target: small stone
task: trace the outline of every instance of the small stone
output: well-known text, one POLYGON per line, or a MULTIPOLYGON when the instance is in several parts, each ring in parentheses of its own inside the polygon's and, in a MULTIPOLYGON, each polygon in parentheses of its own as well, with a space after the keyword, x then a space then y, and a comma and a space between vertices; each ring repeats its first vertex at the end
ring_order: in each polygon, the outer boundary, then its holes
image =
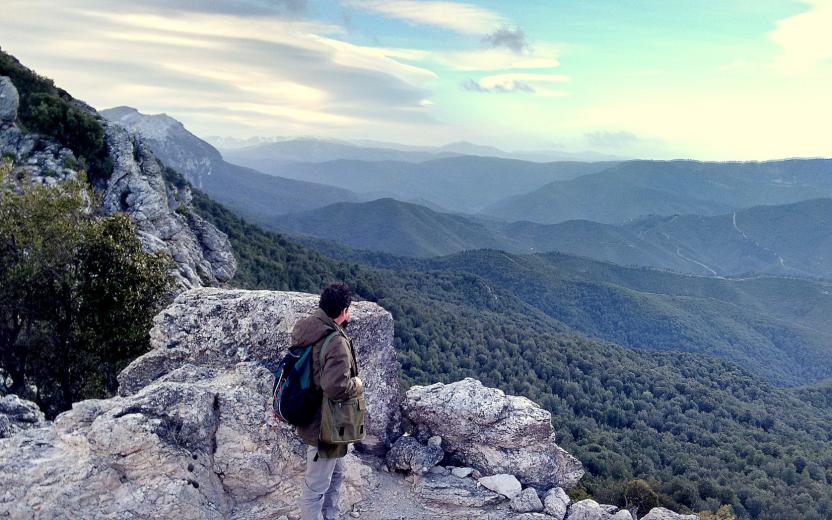
POLYGON ((441 436, 433 436, 428 439, 427 444, 429 446, 441 448, 442 438, 441 436))
POLYGON ((525 489, 518 495, 511 500, 510 506, 513 510, 521 513, 538 512, 543 510, 543 505, 535 489, 530 487, 525 489))
POLYGON ((483 476, 481 472, 479 470, 475 469, 471 472, 470 476, 475 479, 479 480, 483 476))
POLYGON ((455 467, 450 471, 453 475, 459 478, 465 478, 471 475, 475 471, 471 468, 463 468, 455 467))
POLYGON ((544 497, 544 504, 545 512, 559 520, 563 520, 566 515, 567 510, 571 500, 563 489, 559 487, 556 487, 549 490, 544 497))
POLYGON ((428 472, 428 473, 436 475, 447 475, 449 471, 441 466, 433 466, 428 472))
POLYGON ((357 518, 361 515, 356 511, 352 511, 351 513, 350 511, 350 516, 353 518, 357 518))
POLYGON ((484 487, 511 499, 520 494, 522 487, 520 483, 514 475, 506 474, 499 474, 478 479, 478 483, 484 487))

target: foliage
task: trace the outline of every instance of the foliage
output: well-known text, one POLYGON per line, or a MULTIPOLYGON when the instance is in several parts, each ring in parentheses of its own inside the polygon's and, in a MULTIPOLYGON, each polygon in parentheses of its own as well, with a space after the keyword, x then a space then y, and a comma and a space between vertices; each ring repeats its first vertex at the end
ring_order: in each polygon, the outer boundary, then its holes
POLYGON ((100 398, 113 394, 117 388, 116 373, 148 348, 148 334, 152 318, 167 298, 172 285, 169 260, 162 255, 143 252, 132 223, 125 214, 99 218, 94 214, 95 200, 87 191, 84 179, 62 183, 59 187, 31 186, 26 178, 17 189, 6 186, 0 194, 0 316, 0 366, 12 380, 8 391, 36 401, 49 417, 69 408, 72 402, 86 398, 100 398))
POLYGON ((42 77, 20 64, 14 57, 0 50, 0 76, 9 76, 20 95, 19 123, 24 130, 39 133, 53 138, 74 152, 86 168, 92 181, 109 178, 113 166, 108 154, 104 136, 103 126, 94 114, 82 108, 64 91, 54 86, 52 80, 42 77))
POLYGON ((716 512, 706 511, 698 513, 700 520, 736 520, 737 517, 734 515, 732 507, 729 505, 723 505, 716 512))
POLYGON ((248 224, 195 190, 194 209, 228 234, 239 260, 237 284, 242 287, 317 292, 327 280, 344 280, 354 286, 359 297, 380 303, 395 319, 395 344, 402 368, 404 385, 449 382, 468 376, 479 378, 484 384, 529 397, 552 412, 559 443, 581 460, 588 474, 572 495, 615 496, 633 479, 648 479, 661 504, 674 509, 712 510, 729 503, 740 518, 777 519, 796 514, 805 519, 823 519, 832 514, 832 435, 829 431, 832 409, 815 407, 729 363, 694 354, 637 351, 573 335, 564 325, 485 277, 435 264, 435 268, 407 260, 387 258, 388 269, 329 259, 301 245, 248 224))

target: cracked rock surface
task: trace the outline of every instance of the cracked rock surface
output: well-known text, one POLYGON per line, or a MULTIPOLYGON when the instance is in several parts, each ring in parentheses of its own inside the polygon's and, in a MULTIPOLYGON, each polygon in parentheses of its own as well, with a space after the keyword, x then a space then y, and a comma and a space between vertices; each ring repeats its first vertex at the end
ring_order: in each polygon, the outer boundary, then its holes
POLYGON ((467 378, 455 383, 411 387, 407 392, 403 407, 404 415, 414 423, 419 437, 441 436, 443 450, 460 463, 474 468, 486 475, 505 474, 515 475, 522 484, 546 489, 557 486, 569 489, 576 484, 583 474, 582 464, 556 444, 550 413, 525 397, 505 395, 501 390, 485 387, 475 379, 467 378))

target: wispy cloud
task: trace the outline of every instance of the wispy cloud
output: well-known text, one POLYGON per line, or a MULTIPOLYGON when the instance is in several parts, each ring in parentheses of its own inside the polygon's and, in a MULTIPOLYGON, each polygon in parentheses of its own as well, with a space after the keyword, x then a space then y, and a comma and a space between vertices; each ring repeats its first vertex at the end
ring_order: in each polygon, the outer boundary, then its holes
POLYGON ((523 93, 554 97, 569 95, 565 91, 552 88, 552 84, 559 84, 569 80, 568 76, 551 74, 517 73, 510 73, 482 77, 478 80, 468 79, 461 84, 462 89, 482 93, 523 93))
POLYGON ((346 0, 346 4, 357 9, 372 12, 417 25, 424 25, 438 27, 461 33, 472 34, 485 34, 493 31, 498 27, 508 22, 502 15, 493 11, 473 4, 447 1, 397 0, 346 0))
POLYGON ((803 0, 810 9, 800 14, 780 20, 777 24, 777 28, 769 34, 770 39, 779 45, 782 50, 776 61, 777 67, 788 73, 803 73, 808 72, 822 62, 832 59, 832 39, 829 35, 832 24, 832 2, 828 0, 803 0))
POLYGON ((499 48, 470 51, 453 51, 431 55, 428 59, 450 69, 460 71, 497 71, 511 69, 543 69, 559 67, 560 63, 555 57, 555 52, 547 47, 536 46, 535 52, 520 55, 505 48, 499 48))
POLYGON ((500 28, 484 37, 482 42, 492 47, 505 47, 517 54, 521 54, 525 50, 529 48, 529 45, 525 33, 518 27, 513 28, 506 26, 500 28))
POLYGON ((10 0, 4 6, 4 47, 75 95, 100 108, 130 103, 145 112, 166 112, 193 125, 206 125, 206 132, 249 134, 256 132, 321 134, 362 129, 378 130, 428 125, 438 129, 442 125, 430 117, 430 83, 437 77, 431 70, 405 62, 425 57, 423 50, 368 47, 342 41, 343 29, 330 24, 298 19, 288 2, 246 2, 246 13, 225 13, 228 2, 174 2, 180 4, 212 4, 212 9, 184 9, 172 16, 155 0, 142 1, 139 7, 116 0, 67 0, 58 5, 46 0, 10 0), (268 16, 249 16, 257 9, 268 10, 268 16), (216 129, 219 120, 227 122, 225 130, 216 129))

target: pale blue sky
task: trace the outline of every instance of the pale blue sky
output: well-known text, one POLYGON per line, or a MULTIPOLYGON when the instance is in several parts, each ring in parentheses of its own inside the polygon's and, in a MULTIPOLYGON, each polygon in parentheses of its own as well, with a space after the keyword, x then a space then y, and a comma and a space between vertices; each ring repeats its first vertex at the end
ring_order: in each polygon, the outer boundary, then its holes
POLYGON ((400 0, 212 0, 64 0, 3 0, 6 21, 0 46, 99 109, 125 103, 147 113, 167 112, 200 135, 247 136, 306 135, 351 139, 375 139, 417 144, 439 144, 462 139, 509 149, 560 148, 567 151, 589 150, 632 157, 723 159, 764 159, 797 156, 832 156, 827 124, 832 118, 832 0, 783 1, 723 0, 618 0, 479 2, 400 0))

